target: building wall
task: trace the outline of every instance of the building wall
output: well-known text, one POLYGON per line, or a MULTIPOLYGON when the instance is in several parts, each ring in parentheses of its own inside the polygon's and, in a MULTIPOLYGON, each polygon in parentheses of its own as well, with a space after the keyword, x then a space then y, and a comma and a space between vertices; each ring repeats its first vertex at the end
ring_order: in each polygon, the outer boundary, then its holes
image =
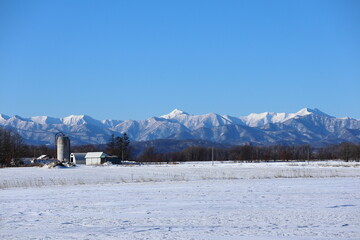
POLYGON ((86 160, 84 159, 77 159, 75 156, 75 164, 86 164, 86 160))
POLYGON ((84 153, 71 153, 70 156, 70 162, 74 163, 75 164, 86 164, 86 160, 85 158, 86 154, 84 153))
POLYGON ((105 162, 104 161, 102 158, 101 158, 86 158, 86 165, 99 165, 105 162))

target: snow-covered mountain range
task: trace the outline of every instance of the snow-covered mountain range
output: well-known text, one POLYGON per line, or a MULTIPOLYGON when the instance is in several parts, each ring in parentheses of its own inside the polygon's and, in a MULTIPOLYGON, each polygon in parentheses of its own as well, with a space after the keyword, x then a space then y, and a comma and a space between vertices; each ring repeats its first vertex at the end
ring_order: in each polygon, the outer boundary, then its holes
POLYGON ((159 139, 174 139, 181 140, 198 139, 227 144, 241 144, 248 143, 264 145, 281 144, 291 145, 300 144, 311 144, 317 146, 321 146, 343 142, 360 142, 360 120, 349 118, 337 118, 326 114, 317 109, 304 108, 295 113, 280 113, 268 112, 257 114, 253 113, 243 117, 236 117, 212 113, 201 115, 193 115, 177 109, 168 114, 158 117, 152 117, 145 120, 128 120, 124 121, 118 120, 96 120, 86 115, 73 115, 62 118, 55 118, 44 116, 25 118, 16 115, 12 117, 0 114, 0 127, 13 129, 23 136, 26 142, 32 144, 54 144, 54 134, 60 131, 69 136, 73 144, 102 144, 107 142, 112 134, 117 135, 126 131, 132 141, 143 141, 159 139))

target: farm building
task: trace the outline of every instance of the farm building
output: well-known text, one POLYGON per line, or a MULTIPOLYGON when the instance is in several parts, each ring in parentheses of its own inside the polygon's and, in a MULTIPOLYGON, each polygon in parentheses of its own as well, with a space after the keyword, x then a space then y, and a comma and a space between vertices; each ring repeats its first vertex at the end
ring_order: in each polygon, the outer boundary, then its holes
POLYGON ((99 165, 105 163, 107 158, 109 155, 103 152, 88 152, 85 156, 86 161, 86 165, 99 165))
POLYGON ((86 164, 86 159, 85 157, 87 153, 71 153, 70 156, 70 162, 76 164, 86 164))

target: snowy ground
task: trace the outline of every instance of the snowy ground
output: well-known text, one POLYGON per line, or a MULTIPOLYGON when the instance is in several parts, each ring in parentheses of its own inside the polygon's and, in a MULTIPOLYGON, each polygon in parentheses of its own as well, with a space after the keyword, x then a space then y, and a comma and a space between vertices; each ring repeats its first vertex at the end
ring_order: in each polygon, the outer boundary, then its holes
POLYGON ((24 188, 53 186, 101 184, 152 182, 187 181, 202 180, 219 180, 252 179, 287 178, 316 178, 339 177, 360 177, 360 163, 352 162, 347 163, 334 161, 326 162, 314 162, 306 163, 302 162, 276 163, 249 163, 217 162, 212 166, 211 162, 201 162, 174 164, 130 166, 88 166, 80 165, 74 168, 55 168, 51 169, 45 168, 12 168, 0 169, 0 189, 4 189, 18 187, 24 188))
POLYGON ((71 169, 19 168, 0 169, 0 198, 1 202, 0 217, 0 239, 197 239, 302 239, 360 239, 360 169, 357 163, 324 162, 314 163, 233 164, 229 163, 211 165, 198 163, 171 165, 124 167, 80 167, 71 169))

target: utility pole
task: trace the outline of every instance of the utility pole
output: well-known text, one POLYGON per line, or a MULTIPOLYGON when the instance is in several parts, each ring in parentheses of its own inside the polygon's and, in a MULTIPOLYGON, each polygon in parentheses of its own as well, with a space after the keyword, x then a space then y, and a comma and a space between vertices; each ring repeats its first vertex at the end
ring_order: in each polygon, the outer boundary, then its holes
POLYGON ((214 164, 214 147, 212 147, 212 167, 214 164))
POLYGON ((124 161, 124 143, 122 140, 121 150, 122 148, 122 161, 124 161))
POLYGON ((311 149, 310 144, 307 149, 308 150, 307 153, 307 159, 309 163, 310 160, 310 147, 311 149))

